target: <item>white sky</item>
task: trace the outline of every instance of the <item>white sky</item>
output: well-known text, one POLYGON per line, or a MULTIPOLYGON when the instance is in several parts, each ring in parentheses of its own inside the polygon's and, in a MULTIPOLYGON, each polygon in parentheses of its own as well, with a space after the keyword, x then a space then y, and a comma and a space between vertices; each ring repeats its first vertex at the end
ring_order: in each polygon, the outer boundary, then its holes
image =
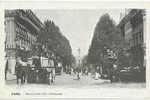
POLYGON ((88 52, 89 46, 90 46, 93 35, 94 29, 101 15, 108 13, 112 19, 114 19, 116 23, 119 23, 120 17, 120 13, 124 10, 118 9, 100 9, 98 10, 33 10, 33 11, 42 22, 43 22, 48 19, 51 20, 53 20, 56 25, 59 26, 60 30, 65 37, 66 35, 66 37, 70 42, 72 50, 74 56, 78 56, 78 52, 77 49, 80 48, 81 50, 81 57, 87 54, 88 52))

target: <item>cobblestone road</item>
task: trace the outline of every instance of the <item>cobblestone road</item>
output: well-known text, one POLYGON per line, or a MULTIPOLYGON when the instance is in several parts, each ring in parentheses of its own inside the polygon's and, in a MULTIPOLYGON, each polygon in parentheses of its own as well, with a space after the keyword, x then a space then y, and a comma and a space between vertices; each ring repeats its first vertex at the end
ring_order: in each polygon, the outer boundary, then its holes
MULTIPOLYGON (((104 87, 108 88, 106 87, 113 88, 144 88, 146 87, 145 83, 120 83, 122 82, 116 83, 110 83, 110 81, 108 80, 98 79, 100 80, 94 80, 92 77, 88 76, 82 76, 80 80, 75 80, 73 76, 74 75, 62 74, 64 75, 56 76, 56 78, 55 83, 50 86, 55 88, 59 87, 68 88, 99 88, 103 87, 106 88, 104 87)), ((40 87, 44 87, 49 85, 46 84, 24 84, 24 86, 38 87, 36 86, 38 85, 40 87)), ((12 80, 10 81, 6 81, 6 84, 10 85, 9 86, 13 85, 17 86, 16 84, 16 80, 12 80)))

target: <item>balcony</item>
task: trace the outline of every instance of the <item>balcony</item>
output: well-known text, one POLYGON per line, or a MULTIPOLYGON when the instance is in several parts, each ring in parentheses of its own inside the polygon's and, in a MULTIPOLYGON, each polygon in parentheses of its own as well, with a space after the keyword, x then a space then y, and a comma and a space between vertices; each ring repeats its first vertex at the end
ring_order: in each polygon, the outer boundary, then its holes
POLYGON ((25 26, 30 32, 31 30, 31 34, 37 35, 38 32, 39 34, 40 29, 41 28, 39 28, 29 19, 25 16, 20 15, 18 16, 17 14, 16 21, 17 21, 21 24, 25 26))

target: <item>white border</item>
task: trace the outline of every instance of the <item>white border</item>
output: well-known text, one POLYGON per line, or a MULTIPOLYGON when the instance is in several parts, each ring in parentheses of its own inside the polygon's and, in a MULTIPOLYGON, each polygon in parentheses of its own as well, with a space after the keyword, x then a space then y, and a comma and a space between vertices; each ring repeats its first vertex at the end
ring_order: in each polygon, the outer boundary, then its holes
MULTIPOLYGON (((0 49, 0 58, 1 62, 0 69, 0 97, 17 98, 19 98, 16 96, 12 96, 10 95, 11 91, 17 91, 23 93, 26 91, 30 91, 34 92, 38 91, 42 92, 46 91, 51 92, 58 92, 64 94, 62 95, 52 95, 46 96, 44 95, 36 96, 37 98, 41 98, 41 97, 45 98, 49 97, 54 98, 150 98, 150 96, 148 95, 150 92, 150 75, 149 60, 147 59, 150 59, 148 55, 149 55, 149 52, 148 52, 150 45, 149 47, 149 42, 148 40, 149 34, 148 34, 150 31, 148 27, 150 24, 149 20, 150 18, 150 7, 149 9, 150 2, 91 2, 93 1, 87 2, 81 2, 77 1, 77 2, 72 1, 67 2, 69 1, 60 2, 62 1, 57 2, 51 1, 53 2, 45 2, 37 1, 39 2, 29 1, 31 2, 25 1, 15 1, 13 2, 1 2, 0 5, 0 34, 1 32, 0 39, 0 45, 2 49, 0 49), (5 56, 4 48, 4 44, 5 36, 3 28, 4 30, 4 9, 18 9, 16 8, 25 9, 114 9, 133 8, 142 8, 147 10, 147 15, 146 19, 147 21, 147 25, 146 30, 147 28, 146 41, 146 50, 147 66, 146 70, 147 74, 147 79, 146 88, 142 89, 129 89, 125 88, 121 89, 110 88, 88 89, 73 89, 69 88, 45 89, 38 88, 19 89, 13 87, 11 88, 5 87, 4 82, 3 74, 4 68, 4 54, 5 56)), ((24 95, 20 96, 18 97, 30 98, 35 98, 35 96, 33 97, 33 95, 29 96, 22 96, 24 95)))

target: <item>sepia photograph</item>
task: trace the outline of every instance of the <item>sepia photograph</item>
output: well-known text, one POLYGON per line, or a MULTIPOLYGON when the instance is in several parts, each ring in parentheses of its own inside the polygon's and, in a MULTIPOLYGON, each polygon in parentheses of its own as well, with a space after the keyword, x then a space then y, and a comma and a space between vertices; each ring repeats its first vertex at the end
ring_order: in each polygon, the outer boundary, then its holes
POLYGON ((146 44, 144 36, 145 32, 145 17, 146 13, 145 9, 112 9, 104 10, 106 9, 96 10, 48 10, 15 9, 11 10, 7 9, 5 11, 5 30, 6 34, 5 49, 6 54, 5 77, 5 81, 7 85, 21 85, 32 86, 32 84, 40 84, 46 86, 45 84, 50 85, 53 87, 71 87, 75 88, 88 87, 98 88, 105 87, 111 87, 118 88, 122 87, 139 88, 145 88, 145 72, 146 68, 145 61, 146 63, 145 54, 145 44, 146 44))
POLYGON ((32 3, 3 3, 0 12, 2 16, 1 19, 3 32, 1 39, 3 41, 1 45, 4 49, 0 50, 2 58, 2 64, 0 68, 0 97, 35 97, 74 98, 100 98, 107 97, 105 98, 114 97, 121 98, 125 97, 140 98, 147 98, 150 96, 146 93, 149 91, 149 73, 147 50, 148 46, 147 45, 148 21, 148 17, 150 13, 147 6, 144 7, 144 3, 128 3, 128 7, 122 3, 75 3, 46 3, 42 2, 35 4, 34 8, 32 3))

